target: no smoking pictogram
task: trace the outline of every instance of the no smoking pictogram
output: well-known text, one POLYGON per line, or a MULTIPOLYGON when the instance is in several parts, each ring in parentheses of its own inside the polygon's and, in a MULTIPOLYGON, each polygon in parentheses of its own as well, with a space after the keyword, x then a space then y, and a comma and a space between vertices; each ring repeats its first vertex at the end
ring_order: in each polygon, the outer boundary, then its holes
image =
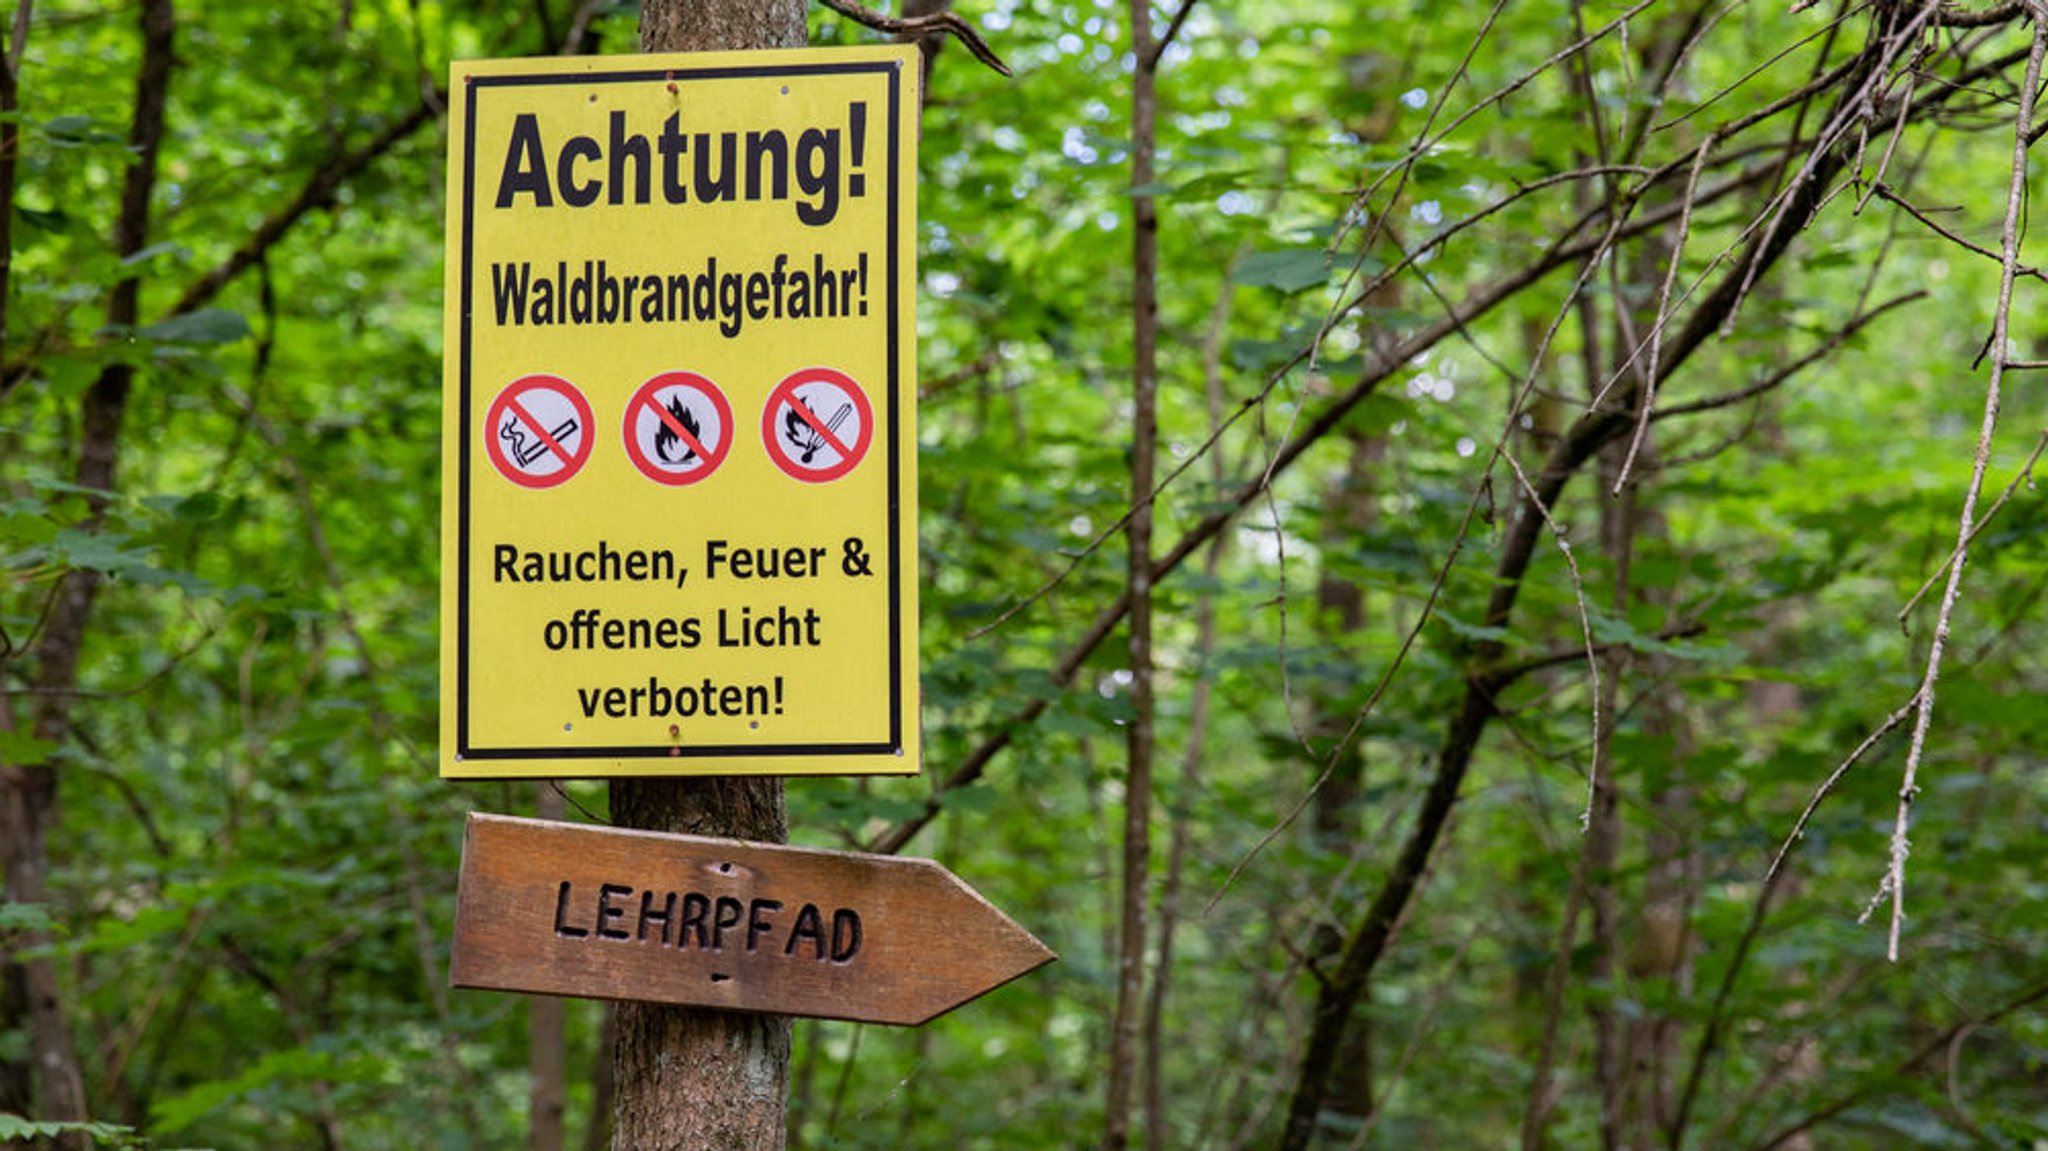
POLYGON ((593 441, 590 432, 593 419, 590 405, 578 388, 559 377, 537 373, 523 377, 505 387, 489 407, 483 427, 488 455, 499 472, 515 484, 536 489, 557 486, 574 476, 589 458, 593 441))
POLYGON ((872 410, 863 389, 850 376, 834 369, 813 366, 791 374, 773 389, 764 408, 762 434, 770 459, 785 473, 801 481, 817 483, 835 480, 849 473, 863 458, 874 435, 872 410))
POLYGON ((666 485, 687 485, 703 480, 717 469, 731 445, 733 422, 730 407, 722 391, 706 377, 688 371, 671 371, 657 375, 642 385, 625 408, 623 429, 626 452, 637 468, 649 478, 666 485))

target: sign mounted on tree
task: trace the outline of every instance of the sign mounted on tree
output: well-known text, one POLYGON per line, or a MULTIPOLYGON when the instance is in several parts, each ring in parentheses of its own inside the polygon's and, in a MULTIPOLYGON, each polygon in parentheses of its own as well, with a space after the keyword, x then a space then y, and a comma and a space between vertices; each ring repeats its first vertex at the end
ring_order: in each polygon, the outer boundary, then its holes
POLYGON ((914 287, 918 54, 912 45, 874 48, 454 63, 451 80, 444 425, 441 774, 450 777, 913 773, 918 770, 914 287))
POLYGON ((928 860, 795 848, 472 813, 464 846, 451 971, 454 986, 714 1007, 905 1025, 919 1024, 1054 960, 1054 954, 950 872, 928 860))

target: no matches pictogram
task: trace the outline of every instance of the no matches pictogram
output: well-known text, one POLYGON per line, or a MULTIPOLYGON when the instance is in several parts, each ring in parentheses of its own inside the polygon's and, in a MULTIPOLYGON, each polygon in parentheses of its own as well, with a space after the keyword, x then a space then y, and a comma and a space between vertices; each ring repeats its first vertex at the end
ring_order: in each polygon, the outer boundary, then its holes
POLYGON ((781 471, 802 482, 821 483, 838 479, 853 470, 865 456, 873 437, 873 412, 863 388, 849 375, 831 368, 810 367, 791 374, 775 387, 763 410, 762 436, 770 458, 781 471))

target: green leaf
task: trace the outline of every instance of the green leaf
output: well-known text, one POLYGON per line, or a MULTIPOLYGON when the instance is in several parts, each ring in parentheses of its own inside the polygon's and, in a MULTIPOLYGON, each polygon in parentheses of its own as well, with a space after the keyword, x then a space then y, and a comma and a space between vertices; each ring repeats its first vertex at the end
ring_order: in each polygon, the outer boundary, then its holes
POLYGON ((1184 198, 1209 198, 1244 187, 1250 182, 1251 173, 1244 171, 1224 171, 1204 174, 1180 185, 1175 189, 1175 195, 1184 198))
POLYGON ((80 114, 69 114, 53 118, 45 122, 43 126, 45 133, 54 138, 75 140, 83 138, 93 125, 92 116, 80 114))
POLYGON ((33 228, 48 233, 61 233, 69 230, 70 218, 62 209, 44 210, 25 205, 17 205, 15 211, 21 220, 33 228))
POLYGON ((145 263, 157 256, 172 253, 182 253, 186 251, 184 245, 173 242, 161 242, 143 248, 122 258, 121 262, 123 266, 132 266, 145 263))
POLYGON ((1492 640, 1497 641, 1505 641, 1509 636, 1509 631, 1506 627, 1480 625, 1468 622, 1449 612, 1439 608, 1434 616, 1455 634, 1461 637, 1476 641, 1492 640))
POLYGON ((178 500, 174 512, 175 517, 182 522, 195 525, 211 522, 221 515, 224 505, 218 494, 210 491, 200 491, 178 500))
POLYGON ((50 916, 47 906, 42 904, 0 902, 0 931, 33 931, 54 932, 61 926, 50 916))
POLYGON ((138 334, 142 338, 164 343, 188 345, 218 345, 237 342, 253 334, 246 320, 239 312, 222 308, 207 308, 180 315, 143 327, 138 334))
POLYGON ((0 1112, 0 1143, 9 1144, 41 1139, 52 1139, 69 1134, 79 1134, 115 1147, 139 1147, 144 1145, 136 1140, 133 1128, 104 1122, 70 1122, 30 1120, 11 1113, 0 1112))
POLYGON ((304 1047, 267 1053, 238 1075, 197 1085, 181 1094, 158 1102, 152 1110, 153 1129, 159 1134, 173 1134, 188 1128, 216 1110, 251 1092, 273 1085, 298 1086, 345 1077, 345 1062, 335 1053, 304 1047))
POLYGON ((21 732, 0 728, 0 761, 18 764, 30 764, 42 762, 57 750, 60 745, 50 741, 42 740, 21 732))
POLYGON ((120 533, 104 531, 92 531, 76 528, 65 528, 57 532, 52 544, 53 558, 68 567, 99 571, 110 574, 129 574, 138 568, 151 566, 147 550, 128 546, 128 538, 120 533))
POLYGON ((1330 274, 1330 262, 1326 253, 1320 248, 1297 248, 1251 253, 1232 270, 1231 279, 1240 284, 1275 288, 1285 293, 1298 292, 1325 282, 1330 274))
POLYGON ((10 550, 47 544, 54 539, 58 531, 58 526, 44 515, 31 512, 8 512, 0 515, 0 539, 5 541, 10 550))

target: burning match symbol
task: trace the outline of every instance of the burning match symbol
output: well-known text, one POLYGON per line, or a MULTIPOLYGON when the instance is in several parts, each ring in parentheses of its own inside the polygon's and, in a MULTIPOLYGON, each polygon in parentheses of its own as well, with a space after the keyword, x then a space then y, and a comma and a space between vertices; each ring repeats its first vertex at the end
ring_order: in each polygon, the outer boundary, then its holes
MULTIPOLYGON (((834 433, 850 413, 853 407, 852 403, 842 402, 825 426, 823 435, 793 407, 785 416, 786 434, 791 443, 801 452, 800 463, 807 465, 812 464, 817 453, 828 446, 825 436, 834 433)), ((799 399, 803 407, 815 420, 816 412, 808 400, 799 399)))

